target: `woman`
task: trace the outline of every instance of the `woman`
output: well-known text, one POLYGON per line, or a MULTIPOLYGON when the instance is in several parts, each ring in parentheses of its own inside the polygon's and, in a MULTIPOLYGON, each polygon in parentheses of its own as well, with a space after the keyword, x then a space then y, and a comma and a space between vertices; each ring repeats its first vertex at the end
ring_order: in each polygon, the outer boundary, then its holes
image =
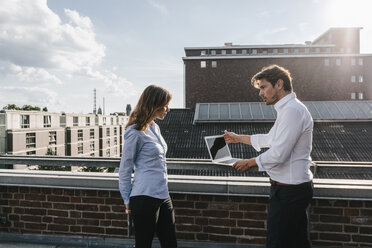
POLYGON ((172 248, 177 247, 175 231, 175 220, 173 207, 168 191, 166 157, 167 146, 160 132, 159 126, 153 121, 156 119, 163 119, 169 111, 168 105, 171 99, 171 94, 166 90, 160 87, 154 85, 150 85, 145 89, 140 98, 135 109, 131 114, 125 131, 123 152, 120 164, 119 175, 119 188, 126 207, 126 214, 131 213, 135 230, 135 248, 146 248, 151 247, 154 234, 156 232, 162 248, 172 248), (134 169, 134 179, 132 184, 131 180, 131 174, 134 169))

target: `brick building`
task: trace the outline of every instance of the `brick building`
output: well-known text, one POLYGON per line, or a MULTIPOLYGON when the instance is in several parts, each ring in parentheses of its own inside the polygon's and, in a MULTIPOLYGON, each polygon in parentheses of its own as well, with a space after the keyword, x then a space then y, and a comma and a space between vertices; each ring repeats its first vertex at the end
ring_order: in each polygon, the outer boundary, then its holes
POLYGON ((360 54, 360 27, 354 28, 331 28, 312 42, 308 41, 303 44, 257 45, 235 45, 228 43, 221 47, 185 47, 184 67, 185 107, 190 108, 195 108, 196 103, 211 102, 260 102, 257 91, 250 84, 250 78, 263 67, 272 64, 277 64, 290 70, 293 78, 293 85, 299 99, 307 101, 321 101, 372 100, 372 73, 370 69, 372 65, 372 54, 360 54))

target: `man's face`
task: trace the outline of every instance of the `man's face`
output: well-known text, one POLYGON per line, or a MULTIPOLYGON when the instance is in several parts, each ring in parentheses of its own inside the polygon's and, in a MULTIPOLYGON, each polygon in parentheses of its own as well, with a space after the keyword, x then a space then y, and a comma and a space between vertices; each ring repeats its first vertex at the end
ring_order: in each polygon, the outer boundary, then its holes
POLYGON ((273 105, 277 102, 279 101, 278 91, 277 86, 279 84, 277 84, 273 87, 271 83, 269 82, 264 78, 258 81, 260 82, 258 84, 259 88, 259 96, 265 101, 266 105, 273 105))

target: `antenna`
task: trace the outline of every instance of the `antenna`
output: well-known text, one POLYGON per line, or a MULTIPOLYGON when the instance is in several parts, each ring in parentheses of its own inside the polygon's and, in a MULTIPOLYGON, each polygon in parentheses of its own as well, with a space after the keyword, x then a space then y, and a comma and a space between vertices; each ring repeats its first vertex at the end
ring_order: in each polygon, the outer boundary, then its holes
POLYGON ((105 97, 103 97, 103 115, 105 115, 105 97))
POLYGON ((96 114, 96 89, 94 89, 94 95, 93 110, 93 114, 96 114))

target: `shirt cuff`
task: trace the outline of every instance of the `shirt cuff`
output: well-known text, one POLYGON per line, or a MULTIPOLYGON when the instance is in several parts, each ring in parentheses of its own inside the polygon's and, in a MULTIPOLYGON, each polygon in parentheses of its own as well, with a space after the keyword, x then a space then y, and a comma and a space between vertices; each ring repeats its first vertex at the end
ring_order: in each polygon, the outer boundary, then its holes
POLYGON ((129 199, 124 199, 124 204, 129 204, 129 199))
POLYGON ((256 135, 251 135, 251 137, 250 138, 252 147, 258 152, 262 151, 261 150, 261 149, 258 142, 258 136, 256 135))
POLYGON ((255 159, 258 166, 258 171, 265 171, 265 170, 262 165, 260 158, 260 156, 256 157, 255 159))

